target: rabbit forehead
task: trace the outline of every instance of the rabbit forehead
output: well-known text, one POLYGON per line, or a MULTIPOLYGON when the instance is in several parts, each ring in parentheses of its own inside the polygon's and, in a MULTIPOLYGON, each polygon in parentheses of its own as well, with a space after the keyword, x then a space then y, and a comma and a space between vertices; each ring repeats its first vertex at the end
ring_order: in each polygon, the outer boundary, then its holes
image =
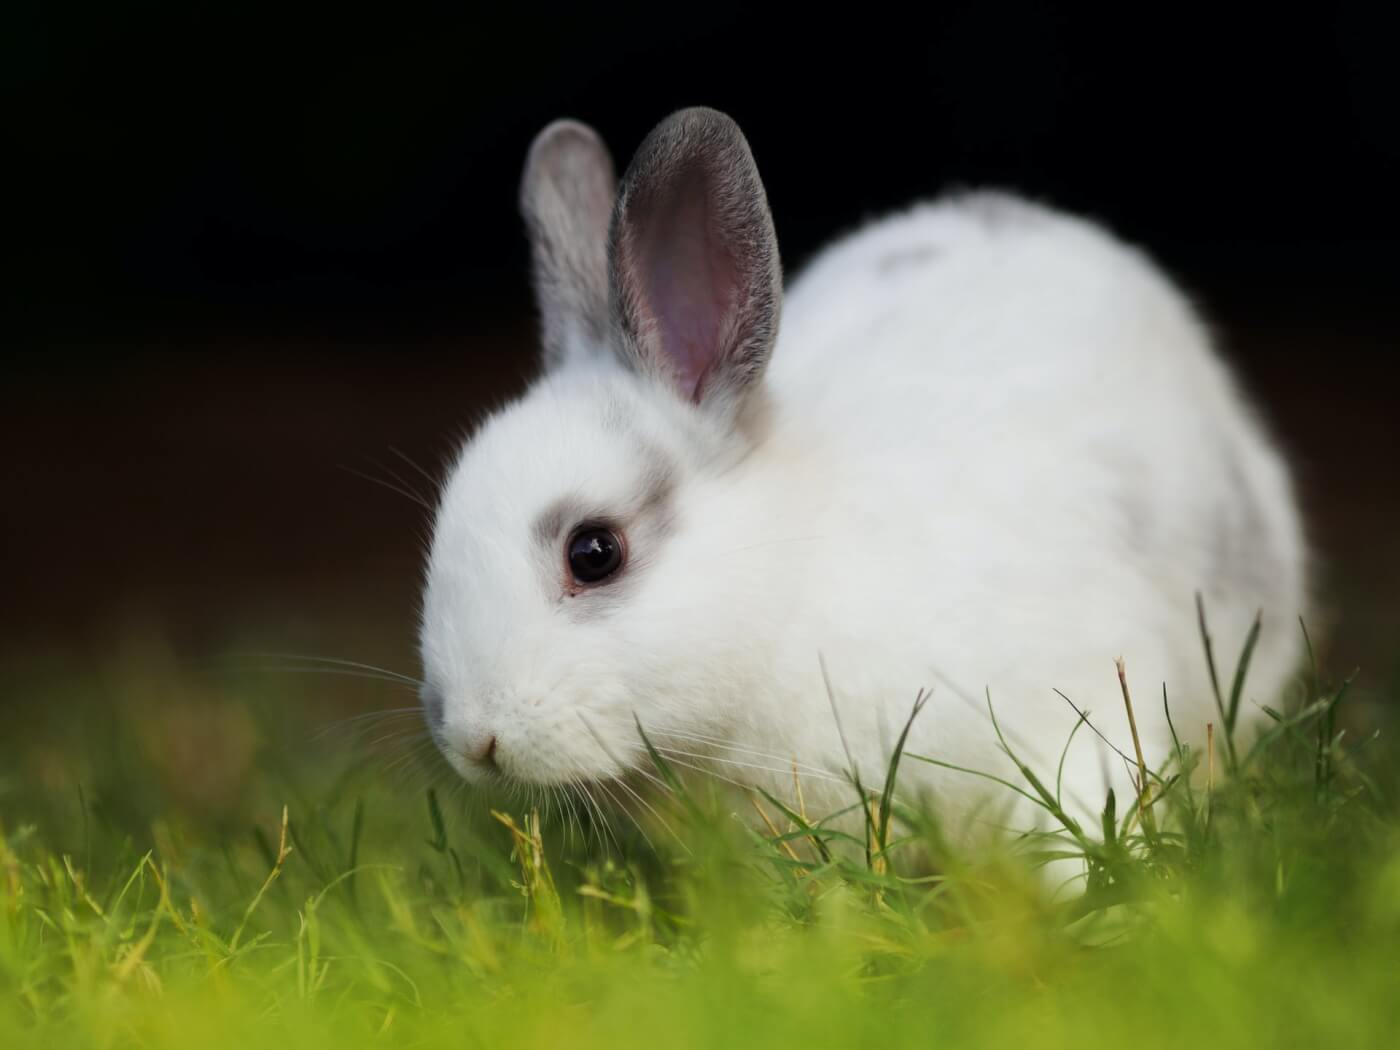
POLYGON ((625 376, 603 381, 585 373, 575 378, 560 376, 538 385, 526 397, 495 416, 467 443, 444 493, 435 531, 440 535, 464 528, 497 540, 530 538, 571 508, 603 507, 630 502, 641 488, 653 489, 673 482, 687 456, 684 436, 666 410, 638 392, 625 376))

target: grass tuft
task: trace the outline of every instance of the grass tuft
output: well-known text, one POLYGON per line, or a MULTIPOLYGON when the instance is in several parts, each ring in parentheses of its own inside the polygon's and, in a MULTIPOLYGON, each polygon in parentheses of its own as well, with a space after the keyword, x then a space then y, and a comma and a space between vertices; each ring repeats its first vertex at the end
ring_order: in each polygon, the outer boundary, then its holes
MULTIPOLYGON (((636 732, 661 789, 633 809, 563 806, 555 796, 481 798, 425 767, 419 780, 384 773, 401 759, 311 747, 323 681, 302 675, 257 693, 236 682, 214 697, 206 677, 119 660, 127 678, 69 672, 41 679, 0 747, 0 1043, 7 1046, 229 1046, 276 1039, 314 1048, 400 1043, 592 1047, 844 1045, 915 1041, 978 1046, 1388 1045, 1400 1020, 1400 761, 1386 738, 1349 720, 1349 704, 1366 686, 1355 674, 1331 683, 1310 659, 1298 704, 1273 714, 1254 740, 1237 731, 1253 630, 1226 694, 1220 688, 1202 605, 1199 617, 1218 707, 1203 750, 1184 744, 1164 691, 1171 753, 1148 755, 1135 737, 1136 800, 1106 794, 1096 820, 1076 822, 1061 804, 1062 766, 1037 770, 1017 756, 988 697, 995 737, 1018 771, 1007 779, 905 750, 929 694, 919 692, 879 781, 868 787, 851 761, 849 801, 835 814, 811 813, 796 765, 791 793, 738 792, 670 765, 639 723, 636 732), (994 802, 976 819, 995 820, 997 798, 1030 801, 1043 816, 1038 827, 972 846, 946 828, 933 800, 900 789, 911 763, 928 763, 987 784, 994 802), (204 710, 255 732, 199 735, 202 763, 176 767, 150 758, 181 740, 153 722, 152 695, 194 705, 171 723, 198 728, 204 710), (1048 885, 1040 870, 1050 862, 1083 870, 1073 893, 1048 885), (204 770, 197 785, 169 775, 170 768, 204 770)), ((1081 711, 1072 732, 1098 731, 1081 711)), ((1119 664, 1120 686, 1132 718, 1126 670, 1119 664)))

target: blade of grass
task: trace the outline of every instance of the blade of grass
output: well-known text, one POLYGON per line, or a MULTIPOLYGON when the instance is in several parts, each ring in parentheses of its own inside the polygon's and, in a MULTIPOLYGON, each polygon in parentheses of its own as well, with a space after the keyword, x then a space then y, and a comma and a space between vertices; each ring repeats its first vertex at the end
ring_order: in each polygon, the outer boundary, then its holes
POLYGON ((269 888, 281 874, 286 861, 294 851, 288 842, 290 824, 288 807, 283 805, 278 850, 271 870, 245 911, 242 919, 229 942, 230 955, 235 953, 242 935, 249 921, 269 888))
POLYGON ((1262 609, 1256 614, 1249 631, 1238 662, 1232 684, 1226 719, 1226 728, 1227 736, 1233 736, 1248 668, 1262 629, 1262 609))
MULTIPOLYGON (((1203 597, 1199 591, 1195 595, 1199 629, 1204 649, 1214 699, 1221 723, 1227 724, 1227 712, 1220 686, 1211 637, 1208 629, 1203 597)), ((1238 766, 1238 758, 1236 754, 1232 734, 1226 732, 1226 742, 1228 767, 1233 771, 1238 766)))
POLYGON ((1184 780, 1189 809, 1194 815, 1196 802, 1193 789, 1190 784, 1190 769, 1188 765, 1190 758, 1189 749, 1183 746, 1172 719, 1166 685, 1164 681, 1162 689, 1164 715, 1173 743, 1174 752, 1181 775, 1184 780))
POLYGON ((825 843, 821 834, 810 824, 802 813, 787 806, 764 789, 758 788, 760 794, 771 804, 778 808, 783 815, 797 827, 802 836, 808 839, 824 863, 830 863, 832 859, 830 852, 825 843))
POLYGON ((1078 717, 1075 725, 1071 731, 1062 750, 1057 767, 1055 795, 1058 803, 1062 804, 1062 785, 1064 768, 1068 753, 1078 732, 1087 722, 1086 716, 1082 712, 1078 717))
POLYGON ((848 775, 856 791, 864 816, 866 837, 865 856, 867 867, 871 866, 873 859, 871 844, 875 828, 875 822, 869 797, 862 784, 858 767, 855 762, 841 721, 834 690, 824 656, 818 653, 818 661, 828 701, 848 765, 848 775))
POLYGON ((1036 774, 1009 746, 997 719, 990 694, 989 688, 986 692, 987 707, 992 724, 1002 750, 1015 765, 1022 776, 1031 786, 1039 798, 1035 801, 1055 817, 1086 850, 1094 849, 1095 844, 1085 836, 1078 822, 1066 812, 1036 774))
POLYGON ((887 771, 879 806, 880 823, 877 843, 881 853, 885 850, 891 814, 894 790, 901 758, 914 722, 932 694, 921 689, 916 697, 911 711, 897 740, 887 771))
POLYGON ((1149 841, 1155 836, 1157 829, 1155 815, 1147 798, 1149 789, 1147 767, 1145 762, 1126 676, 1124 659, 1120 657, 1115 662, 1119 681, 1126 710, 1137 762, 1138 774, 1138 793, 1137 802, 1140 820, 1149 841))
POLYGON ((646 733, 638 716, 634 715, 634 723, 640 739, 654 766, 666 785, 681 803, 693 820, 704 823, 703 811, 691 796, 670 764, 657 750, 646 733))

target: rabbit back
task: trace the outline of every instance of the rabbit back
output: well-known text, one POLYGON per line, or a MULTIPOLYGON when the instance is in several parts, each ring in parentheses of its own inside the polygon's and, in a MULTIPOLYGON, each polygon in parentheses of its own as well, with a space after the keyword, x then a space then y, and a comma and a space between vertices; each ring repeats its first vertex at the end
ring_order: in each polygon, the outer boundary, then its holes
MULTIPOLYGON (((1186 298, 1144 255, 1092 224, 1003 194, 976 194, 921 206, 866 227, 830 246, 790 285, 768 379, 770 428, 754 484, 790 493, 769 525, 775 535, 805 536, 806 559, 824 566, 817 580, 794 571, 787 584, 803 593, 810 631, 788 631, 793 662, 805 647, 822 646, 836 665, 845 640, 851 659, 835 672, 879 695, 882 681, 944 686, 961 710, 928 728, 932 747, 990 693, 1037 758, 1053 763, 1077 717, 1055 688, 1094 712, 1094 723, 1127 750, 1127 726, 1112 659, 1123 655, 1141 696, 1138 724, 1160 758, 1171 741, 1161 694, 1166 690, 1183 738, 1199 740, 1216 711, 1194 610, 1198 593, 1209 611, 1220 674, 1228 679, 1256 612, 1263 610, 1265 628, 1253 659, 1248 697, 1272 703, 1298 662, 1307 591, 1305 545, 1288 470, 1186 298), (872 652, 886 654, 879 672, 859 666, 872 652)), ((1103 780, 1103 755, 1070 766, 1090 783, 1103 780)), ((996 741, 985 723, 954 735, 979 734, 991 762, 996 741)), ((949 754, 963 765, 977 748, 964 739, 949 754)))

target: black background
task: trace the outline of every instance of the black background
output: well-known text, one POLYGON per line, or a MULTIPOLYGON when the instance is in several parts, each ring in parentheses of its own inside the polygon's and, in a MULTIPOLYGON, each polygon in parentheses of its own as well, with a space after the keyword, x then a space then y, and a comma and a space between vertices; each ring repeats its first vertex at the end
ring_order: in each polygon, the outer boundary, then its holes
POLYGON ((1145 5, 1067 12, 1033 4, 949 3, 905 11, 867 7, 761 16, 713 6, 552 11, 521 4, 484 10, 383 5, 377 12, 95 5, 20 15, 5 44, 10 171, 4 413, 3 626, 9 646, 84 645, 132 619, 158 624, 182 643, 205 646, 253 622, 278 635, 337 639, 337 616, 378 617, 389 652, 410 644, 423 514, 344 470, 409 472, 391 445, 435 472, 481 407, 519 389, 533 368, 525 246, 515 208, 516 179, 530 136, 553 117, 571 114, 597 126, 623 163, 646 131, 671 109, 698 103, 725 109, 745 128, 765 179, 789 271, 834 234, 891 207, 959 185, 1002 185, 1099 218, 1153 252, 1201 303, 1298 465, 1343 655, 1392 664, 1400 553, 1392 360, 1400 341, 1400 118, 1395 36, 1380 6, 1332 5, 1291 16, 1278 7, 1145 5))

